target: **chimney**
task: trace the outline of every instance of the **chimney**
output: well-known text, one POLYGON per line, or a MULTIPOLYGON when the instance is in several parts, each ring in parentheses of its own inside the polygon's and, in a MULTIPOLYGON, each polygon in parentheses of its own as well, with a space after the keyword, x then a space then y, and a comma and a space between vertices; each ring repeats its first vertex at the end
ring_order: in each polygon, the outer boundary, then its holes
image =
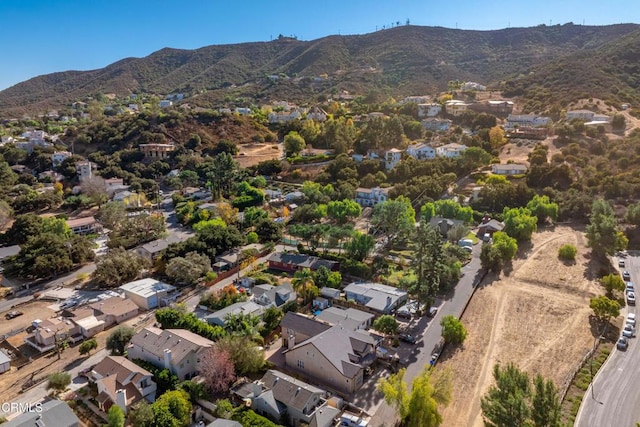
POLYGON ((164 368, 165 368, 171 371, 172 359, 172 353, 170 349, 165 349, 164 352, 164 368))
POLYGON ((389 295, 387 298, 387 301, 386 306, 389 307, 390 307, 392 303, 392 299, 389 295))
POLYGON ((123 389, 119 389, 117 390, 116 391, 116 405, 120 407, 125 414, 127 413, 126 396, 126 391, 123 389))
POLYGON ((287 348, 291 349, 291 348, 295 347, 296 340, 295 339, 295 335, 291 334, 288 338, 287 348))

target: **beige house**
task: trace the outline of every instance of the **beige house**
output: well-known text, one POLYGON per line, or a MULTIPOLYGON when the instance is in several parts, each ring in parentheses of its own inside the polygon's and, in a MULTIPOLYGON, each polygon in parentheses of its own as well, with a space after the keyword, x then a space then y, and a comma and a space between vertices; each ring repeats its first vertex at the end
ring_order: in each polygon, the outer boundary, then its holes
POLYGON ((74 343, 83 339, 79 326, 67 319, 61 318, 53 318, 38 322, 34 332, 25 337, 25 343, 36 349, 40 352, 45 352, 55 348, 56 341, 60 342, 64 340, 69 340, 74 343))
POLYGON ((144 399, 148 402, 154 402, 155 400, 157 386, 153 379, 153 375, 148 371, 142 368, 124 357, 116 356, 108 356, 93 368, 89 375, 91 380, 97 385, 98 395, 96 398, 98 405, 103 411, 107 412, 112 405, 117 404, 126 414, 129 407, 139 401, 144 399))
POLYGON ((358 330, 354 331, 345 328, 341 325, 337 325, 301 343, 289 342, 289 349, 283 352, 287 369, 313 382, 320 383, 344 396, 350 396, 362 386, 364 377, 364 370, 376 360, 376 340, 367 332, 358 330))
POLYGON ((215 343, 189 331, 181 329, 169 329, 163 330, 153 327, 146 327, 131 338, 126 357, 130 359, 142 359, 159 367, 168 369, 181 380, 190 379, 199 374, 199 367, 201 355, 215 343))
POLYGON ((128 299, 119 297, 113 297, 108 299, 88 305, 88 306, 73 311, 70 320, 80 328, 80 332, 84 338, 89 338, 93 336, 97 333, 112 326, 123 322, 134 317, 138 314, 138 306, 132 301, 128 299))
POLYGON ((67 220, 66 223, 74 234, 84 235, 91 234, 96 234, 102 232, 102 227, 96 220, 92 215, 88 217, 79 218, 71 219, 67 220))
POLYGON ((157 159, 161 159, 168 158, 171 152, 172 152, 176 149, 175 145, 171 144, 160 144, 153 143, 149 144, 140 144, 139 147, 142 152, 146 158, 157 159))

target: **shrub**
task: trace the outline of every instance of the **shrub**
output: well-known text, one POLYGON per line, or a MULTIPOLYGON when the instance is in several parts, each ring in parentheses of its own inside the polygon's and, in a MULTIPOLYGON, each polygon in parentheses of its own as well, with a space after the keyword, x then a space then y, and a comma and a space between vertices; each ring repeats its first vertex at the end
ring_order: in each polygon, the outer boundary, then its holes
POLYGON ((571 261, 576 259, 575 258, 577 253, 577 249, 574 245, 566 244, 559 248, 558 255, 560 259, 567 260, 571 261))

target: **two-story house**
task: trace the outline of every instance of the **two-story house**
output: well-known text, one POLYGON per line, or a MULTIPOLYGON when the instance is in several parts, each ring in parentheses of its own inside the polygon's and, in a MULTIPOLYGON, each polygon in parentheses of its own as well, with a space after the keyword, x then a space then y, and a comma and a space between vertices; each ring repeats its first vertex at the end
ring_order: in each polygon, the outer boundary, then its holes
POLYGON ((440 131, 443 132, 447 131, 451 128, 452 120, 433 117, 431 118, 422 119, 421 123, 424 129, 436 132, 440 131))
POLYGON ((386 170, 390 170, 394 168, 401 161, 402 157, 403 150, 397 149, 398 148, 393 148, 384 152, 384 164, 386 170))
POLYGON ((445 109, 446 113, 452 116, 459 116, 463 114, 467 110, 468 104, 463 101, 459 100, 450 100, 445 103, 445 109))
POLYGON ((436 152, 434 148, 424 143, 414 144, 409 146, 406 151, 408 155, 418 160, 434 159, 436 156, 436 152))
POLYGON ((112 405, 118 405, 125 414, 132 405, 144 399, 148 402, 155 402, 157 386, 152 374, 124 357, 118 356, 108 356, 92 368, 88 375, 91 381, 96 384, 98 393, 96 400, 100 409, 107 412, 112 405))
POLYGON ((36 349, 40 352, 45 352, 56 348, 56 343, 60 343, 67 340, 74 343, 82 340, 83 338, 79 327, 71 322, 69 319, 57 318, 53 318, 40 321, 34 321, 35 331, 25 337, 25 343, 36 349))
POLYGON ((378 187, 370 188, 363 188, 361 187, 356 189, 355 201, 363 207, 372 207, 380 203, 388 201, 388 195, 391 188, 382 188, 378 187))
POLYGON ((456 158, 461 157, 464 152, 467 148, 466 146, 461 144, 455 143, 450 143, 436 148, 436 154, 441 157, 452 158, 456 158))
POLYGON ((68 151, 57 151, 52 154, 52 166, 55 167, 59 166, 64 160, 72 156, 72 153, 68 151))
POLYGON ((422 104, 418 104, 418 117, 435 117, 440 113, 442 109, 442 105, 438 103, 426 103, 422 104))
POLYGON ((288 302, 296 301, 297 295, 290 283, 285 283, 277 286, 273 286, 268 284, 255 285, 253 289, 254 301, 259 304, 266 307, 274 307, 278 308, 281 307, 288 302))
POLYGON ((507 118, 507 124, 505 125, 505 129, 512 129, 518 127, 543 127, 548 125, 551 123, 551 119, 548 117, 539 116, 535 114, 520 114, 522 115, 509 114, 507 118))
POLYGON ((200 371, 200 359, 204 352, 213 346, 213 342, 189 331, 181 329, 167 329, 163 330, 153 327, 146 327, 132 337, 127 350, 127 357, 132 360, 137 359, 144 360, 160 368, 167 368, 181 380, 190 379, 197 375, 200 371))

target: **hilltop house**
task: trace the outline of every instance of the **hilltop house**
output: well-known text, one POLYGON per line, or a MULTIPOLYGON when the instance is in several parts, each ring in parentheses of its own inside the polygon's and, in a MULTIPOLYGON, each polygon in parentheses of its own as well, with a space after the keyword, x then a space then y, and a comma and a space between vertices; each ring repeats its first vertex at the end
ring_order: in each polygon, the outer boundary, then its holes
POLYGON ((96 220, 93 216, 88 217, 77 218, 66 220, 66 224, 71 230, 75 234, 82 235, 93 234, 97 234, 102 231, 102 227, 96 220))
POLYGON ((452 124, 452 121, 448 119, 444 119, 432 117, 432 118, 423 119, 421 123, 424 129, 436 132, 440 131, 444 132, 449 130, 452 124))
POLYGON ((450 100, 445 102, 445 109, 446 113, 452 116, 459 116, 463 114, 467 110, 468 104, 463 101, 459 100, 450 100))
POLYGON ((140 150, 144 153, 145 158, 154 159, 163 159, 169 157, 171 152, 175 151, 176 147, 174 144, 167 144, 152 143, 148 144, 140 144, 139 146, 140 150))
POLYGON ((441 157, 454 158, 460 157, 467 148, 465 145, 455 143, 451 143, 436 148, 436 154, 441 157))
POLYGON ((501 175, 509 176, 514 175, 521 175, 526 173, 528 169, 526 165, 522 164, 512 163, 506 164, 492 164, 492 171, 494 174, 501 175))
POLYGON ((406 151, 408 155, 418 160, 434 159, 436 155, 436 152, 434 148, 424 143, 416 144, 408 146, 406 151))
POLYGON ((393 148, 384 152, 384 164, 386 170, 391 170, 401 161, 403 150, 397 149, 398 148, 393 148))
POLYGON ((118 356, 108 356, 92 368, 88 375, 91 381, 96 384, 98 393, 96 400, 101 410, 107 412, 111 406, 115 404, 121 408, 125 414, 132 405, 143 399, 150 403, 155 401, 157 387, 152 374, 124 357, 118 356))
POLYGON ((167 329, 163 330, 153 327, 146 327, 132 337, 127 350, 128 359, 139 359, 144 360, 160 368, 167 368, 181 380, 190 379, 198 375, 200 368, 200 359, 204 352, 213 346, 213 342, 189 331, 181 329, 167 329))
POLYGON ((356 189, 356 194, 355 201, 363 207, 372 207, 379 203, 384 202, 388 200, 388 194, 391 188, 382 188, 378 187, 370 188, 363 188, 361 187, 356 189))
POLYGON ((442 109, 442 105, 438 103, 426 103, 422 104, 418 104, 418 117, 435 117, 440 113, 442 109))
POLYGON ((551 123, 551 119, 549 117, 545 117, 539 116, 535 114, 526 114, 518 115, 510 114, 507 118, 507 123, 504 129, 512 129, 518 127, 543 127, 548 125, 551 123))

